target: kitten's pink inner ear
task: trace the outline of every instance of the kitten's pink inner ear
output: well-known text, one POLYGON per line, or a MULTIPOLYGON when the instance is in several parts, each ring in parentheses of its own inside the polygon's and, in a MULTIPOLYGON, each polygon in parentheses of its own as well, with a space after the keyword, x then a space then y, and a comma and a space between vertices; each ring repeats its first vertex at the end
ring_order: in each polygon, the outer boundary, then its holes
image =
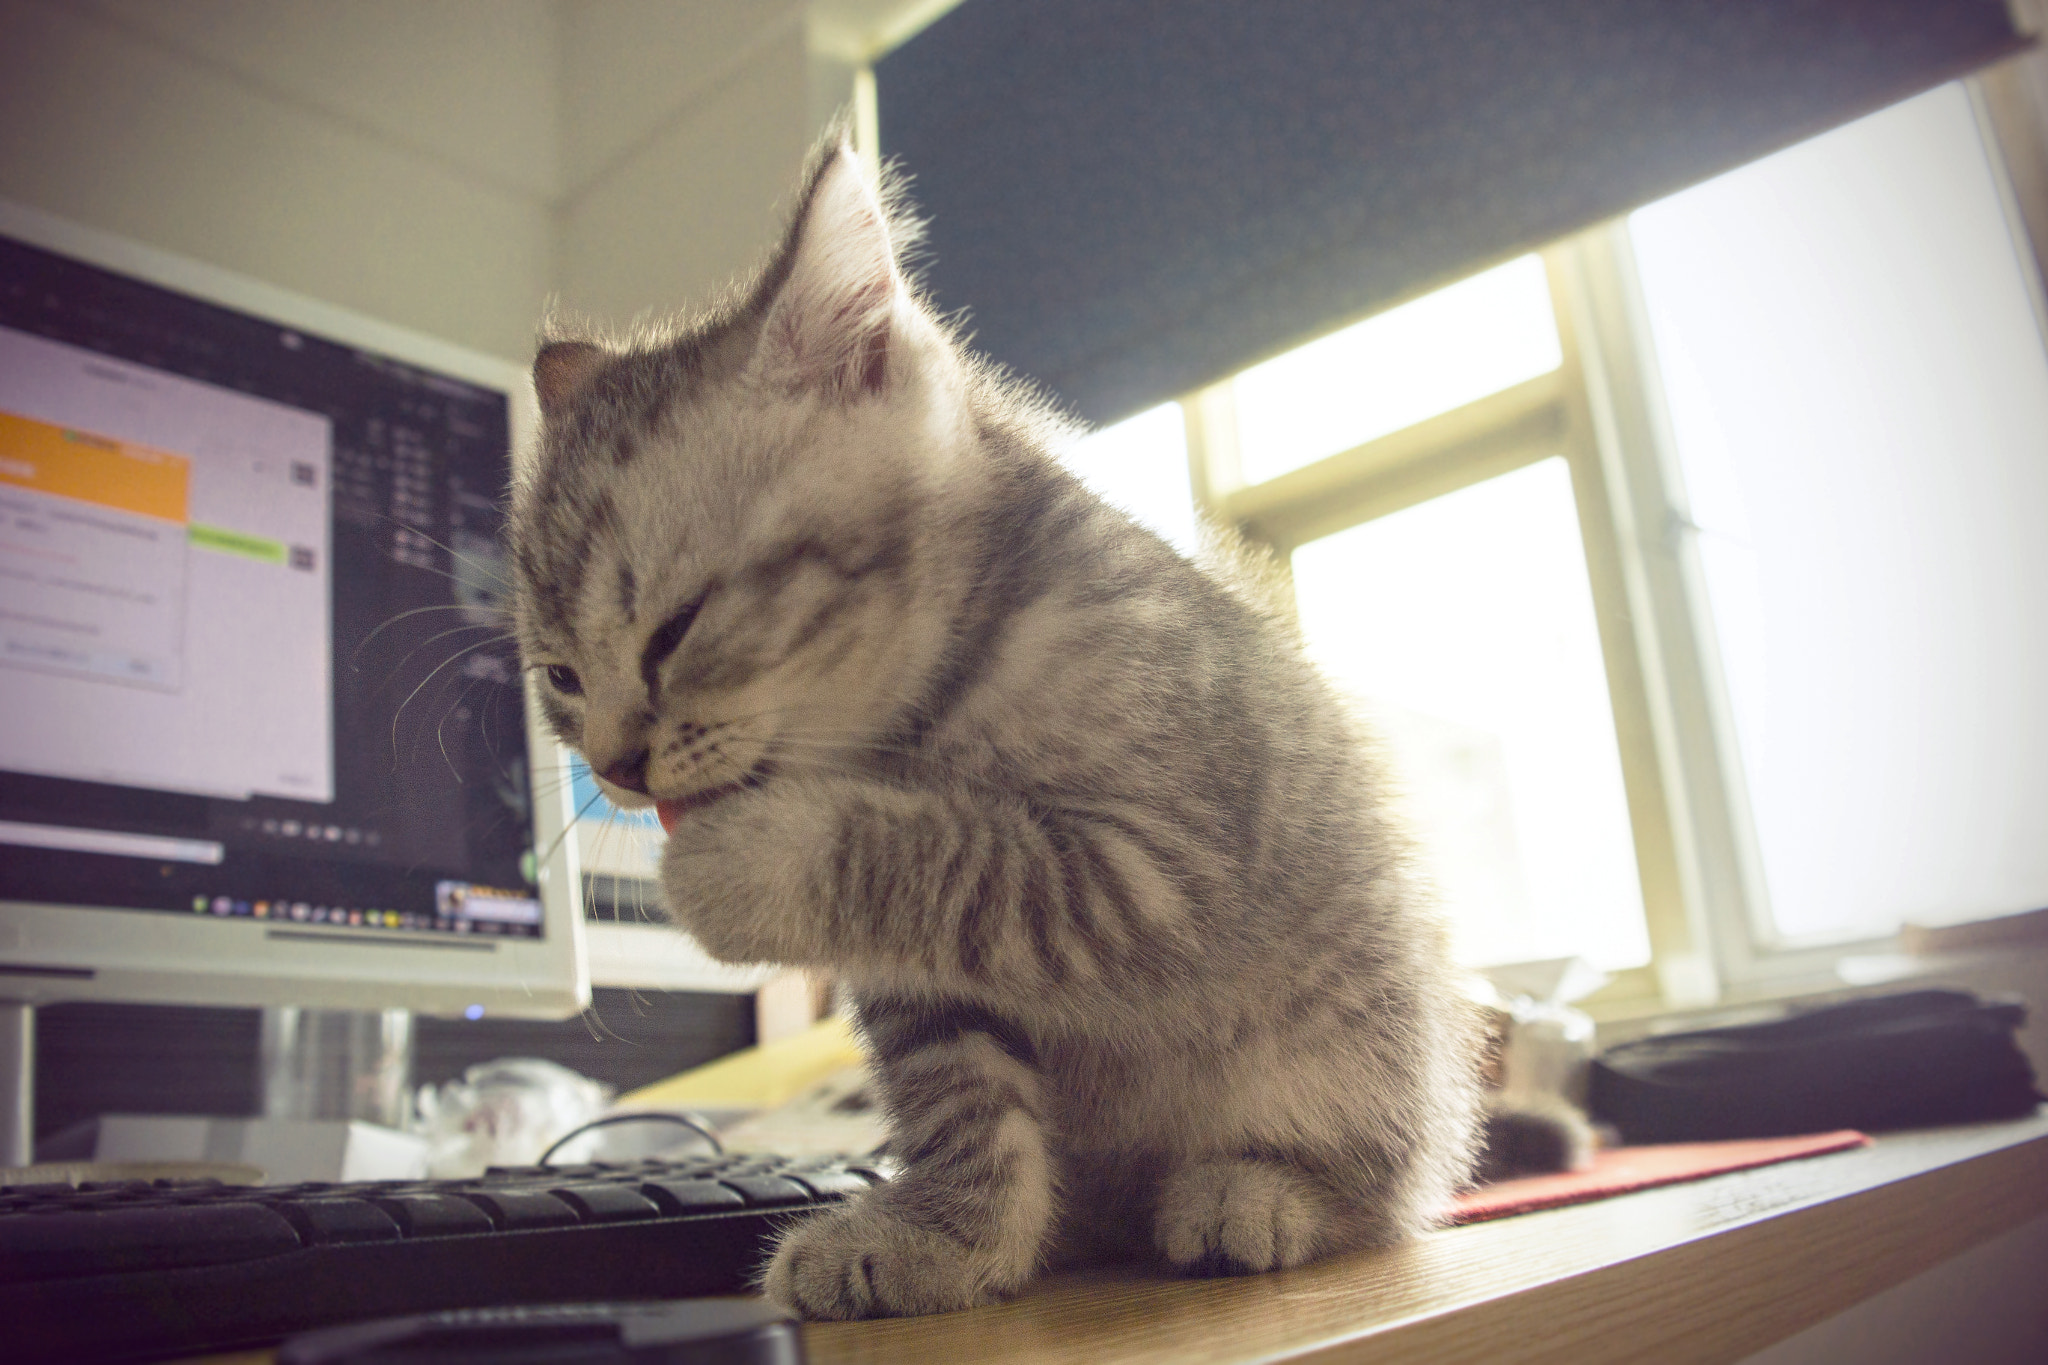
POLYGON ((885 213, 850 148, 841 148, 820 172, 802 216, 787 277, 771 303, 761 337, 761 361, 770 369, 801 382, 824 382, 846 391, 879 392, 886 385, 894 305, 901 288, 885 213))
POLYGON ((602 348, 588 342, 556 342, 543 347, 534 361, 533 376, 537 397, 544 416, 555 417, 565 410, 588 385, 609 358, 602 348))

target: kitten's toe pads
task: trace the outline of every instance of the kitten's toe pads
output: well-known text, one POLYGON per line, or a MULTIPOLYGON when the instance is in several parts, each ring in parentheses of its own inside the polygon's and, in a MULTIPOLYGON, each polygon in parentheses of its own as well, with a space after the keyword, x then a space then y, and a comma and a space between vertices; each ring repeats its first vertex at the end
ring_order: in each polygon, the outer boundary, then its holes
POLYGON ((1313 1257, 1321 1217, 1311 1189, 1301 1177, 1271 1162, 1214 1162, 1183 1168, 1162 1183, 1155 1219, 1155 1241, 1161 1252, 1177 1267, 1199 1274, 1245 1274, 1298 1265, 1313 1257))
POLYGON ((1015 1285, 1003 1282, 994 1258, 882 1212, 858 1206, 809 1218, 783 1236, 764 1279, 763 1290, 770 1300, 808 1319, 840 1320, 944 1312, 990 1302, 1015 1285))

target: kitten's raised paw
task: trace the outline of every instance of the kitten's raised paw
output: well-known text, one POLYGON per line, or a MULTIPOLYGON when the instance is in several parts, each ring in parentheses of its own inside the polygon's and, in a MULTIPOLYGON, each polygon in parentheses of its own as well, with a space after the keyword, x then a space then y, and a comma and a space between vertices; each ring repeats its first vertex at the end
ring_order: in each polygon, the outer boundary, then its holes
POLYGON ((1256 1161, 1224 1161, 1184 1167, 1162 1182, 1155 1218, 1155 1244, 1171 1263, 1189 1273, 1206 1275, 1254 1273, 1302 1264, 1313 1256, 1322 1216, 1310 1185, 1303 1178, 1279 1164, 1256 1161))
POLYGON ((761 1286, 769 1300, 807 1319, 838 1320, 937 1313, 988 1303, 1015 1285, 999 1284, 993 1261, 942 1235, 912 1225, 890 1215, 857 1207, 810 1218, 783 1236, 761 1286))

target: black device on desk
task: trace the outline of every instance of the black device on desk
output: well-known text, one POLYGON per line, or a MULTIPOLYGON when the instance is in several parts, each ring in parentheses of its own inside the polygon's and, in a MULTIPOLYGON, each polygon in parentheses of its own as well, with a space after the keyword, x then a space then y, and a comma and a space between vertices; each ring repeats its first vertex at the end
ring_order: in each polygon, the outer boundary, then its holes
POLYGON ((546 1365, 802 1365, 803 1349, 795 1320, 760 1303, 728 1300, 654 1302, 650 1303, 606 1303, 450 1311, 312 1332, 291 1339, 278 1353, 279 1365, 546 1365))
POLYGON ((718 1155, 633 1163, 495 1169, 479 1179, 233 1187, 215 1182, 145 1182, 0 1187, 0 1329, 8 1361, 140 1360, 263 1344, 314 1326, 438 1310, 591 1300, 612 1302, 748 1292, 779 1227, 889 1178, 886 1161, 718 1155))

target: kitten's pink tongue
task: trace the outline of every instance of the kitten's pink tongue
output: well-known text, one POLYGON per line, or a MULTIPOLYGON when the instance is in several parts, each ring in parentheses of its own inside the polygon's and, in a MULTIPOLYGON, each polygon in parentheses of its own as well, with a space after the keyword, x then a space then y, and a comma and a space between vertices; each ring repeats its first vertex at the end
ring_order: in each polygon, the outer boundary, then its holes
POLYGON ((700 791, 678 798, 658 800, 654 809, 666 835, 672 834, 674 827, 687 813, 713 805, 727 797, 755 786, 774 768, 765 761, 738 781, 700 791))

